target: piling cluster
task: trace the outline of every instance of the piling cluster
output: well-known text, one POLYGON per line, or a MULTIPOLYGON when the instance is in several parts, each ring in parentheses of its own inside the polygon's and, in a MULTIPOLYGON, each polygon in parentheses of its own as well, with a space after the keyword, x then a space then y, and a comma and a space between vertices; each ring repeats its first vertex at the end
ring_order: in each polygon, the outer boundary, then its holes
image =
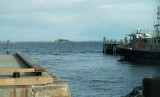
POLYGON ((117 49, 117 45, 128 45, 130 43, 130 39, 129 41, 128 37, 124 37, 126 38, 120 40, 120 41, 115 40, 117 39, 111 39, 109 40, 105 38, 107 37, 104 37, 103 40, 103 53, 114 54, 115 56, 117 52, 118 54, 119 50, 117 49))
POLYGON ((115 44, 126 45, 131 41, 127 38, 129 37, 125 37, 125 38, 120 40, 120 41, 115 40, 117 39, 112 40, 114 39, 107 40, 109 39, 106 39, 105 35, 103 39, 103 44, 115 44))

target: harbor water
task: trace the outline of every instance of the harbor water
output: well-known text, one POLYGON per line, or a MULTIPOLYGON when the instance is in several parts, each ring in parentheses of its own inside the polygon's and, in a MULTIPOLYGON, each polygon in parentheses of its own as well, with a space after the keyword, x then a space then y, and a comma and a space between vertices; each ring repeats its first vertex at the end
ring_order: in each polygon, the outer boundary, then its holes
MULTIPOLYGON (((102 42, 72 42, 68 43, 10 43, 10 53, 15 53, 15 51, 18 51, 28 55, 38 62, 49 71, 55 75, 59 77, 68 84, 70 92, 72 97, 117 97, 124 96, 130 92, 131 92, 133 88, 137 86, 141 86, 143 78, 147 77, 160 76, 160 63, 154 62, 149 62, 143 61, 135 62, 125 61, 124 62, 123 57, 104 54, 102 52, 103 45, 102 42)), ((1 54, 5 54, 7 50, 7 44, 5 43, 0 43, 0 52, 1 54)))

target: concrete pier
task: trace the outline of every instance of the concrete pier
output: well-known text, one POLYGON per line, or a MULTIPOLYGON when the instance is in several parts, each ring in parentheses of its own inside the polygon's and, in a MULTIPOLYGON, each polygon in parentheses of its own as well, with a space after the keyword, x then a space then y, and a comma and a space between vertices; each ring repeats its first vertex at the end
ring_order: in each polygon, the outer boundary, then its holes
POLYGON ((41 85, 24 85, 20 86, 22 85, 18 86, 6 86, 0 87, 0 97, 71 97, 69 90, 68 85, 57 77, 53 75, 51 76, 54 78, 54 82, 53 84, 41 85))
POLYGON ((50 74, 54 79, 54 83, 53 84, 43 85, 33 85, 31 86, 32 90, 32 94, 31 92, 32 96, 30 97, 71 97, 68 86, 67 84, 57 77, 50 73, 50 74))
POLYGON ((60 79, 56 76, 52 74, 46 70, 42 67, 36 62, 29 57, 26 56, 20 53, 16 54, 10 54, 0 55, 0 93, 0 97, 71 97, 67 83, 66 83, 60 79), (14 78, 12 75, 15 73, 19 73, 20 75, 20 77, 18 78, 14 78), (41 73, 40 75, 35 74, 37 73, 39 74, 40 71, 41 73), (24 58, 26 59, 21 59, 24 58))

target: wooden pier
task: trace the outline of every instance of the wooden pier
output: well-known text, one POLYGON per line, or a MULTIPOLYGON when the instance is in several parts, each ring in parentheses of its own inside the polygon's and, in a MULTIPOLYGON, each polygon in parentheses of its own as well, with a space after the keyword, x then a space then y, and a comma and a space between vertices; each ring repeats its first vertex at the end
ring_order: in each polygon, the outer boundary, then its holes
POLYGON ((121 55, 122 52, 121 51, 118 47, 119 46, 123 46, 127 44, 128 44, 129 41, 128 38, 125 37, 124 41, 122 38, 120 41, 116 41, 116 40, 115 38, 114 42, 112 38, 110 41, 105 39, 107 38, 105 36, 103 39, 103 53, 117 55, 121 55))
POLYGON ((118 49, 115 47, 120 44, 103 44, 103 53, 110 54, 114 54, 115 56, 118 52, 118 49))

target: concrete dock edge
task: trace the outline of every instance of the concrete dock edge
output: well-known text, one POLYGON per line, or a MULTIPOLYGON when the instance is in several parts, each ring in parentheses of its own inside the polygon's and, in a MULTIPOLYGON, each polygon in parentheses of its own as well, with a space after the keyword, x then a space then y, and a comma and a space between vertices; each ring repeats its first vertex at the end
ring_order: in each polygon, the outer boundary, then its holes
POLYGON ((60 79, 49 72, 47 71, 54 79, 54 83, 53 84, 43 85, 31 85, 32 89, 32 97, 71 97, 67 83, 64 82, 60 79))
POLYGON ((21 86, 1 86, 0 89, 0 97, 71 97, 67 83, 66 83, 60 79, 56 76, 55 76, 49 72, 47 71, 54 79, 54 83, 53 84, 41 85, 37 85, 21 86))

